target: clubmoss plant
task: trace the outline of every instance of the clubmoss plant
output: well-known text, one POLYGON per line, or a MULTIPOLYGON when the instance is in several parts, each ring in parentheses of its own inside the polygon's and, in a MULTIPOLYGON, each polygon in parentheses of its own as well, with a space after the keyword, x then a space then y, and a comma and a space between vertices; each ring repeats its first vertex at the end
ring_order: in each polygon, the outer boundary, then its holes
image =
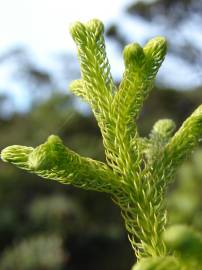
POLYGON ((132 246, 140 263, 147 257, 152 257, 151 260, 155 260, 153 268, 148 268, 137 265, 135 269, 154 269, 158 263, 165 261, 164 256, 168 256, 166 260, 167 266, 157 269, 177 269, 179 262, 173 257, 169 257, 170 250, 165 241, 161 236, 165 229, 167 218, 164 202, 164 196, 168 185, 172 179, 177 167, 193 149, 197 144, 202 132, 202 106, 198 107, 174 135, 175 125, 173 121, 169 119, 160 120, 154 125, 149 138, 140 138, 136 122, 144 102, 151 90, 157 73, 164 59, 166 52, 166 43, 165 38, 159 36, 152 39, 143 47, 136 43, 130 44, 124 48, 123 54, 125 67, 123 78, 118 88, 113 81, 105 49, 103 24, 99 20, 95 19, 83 24, 77 21, 70 29, 71 34, 77 46, 81 70, 81 79, 73 82, 70 86, 72 92, 89 103, 96 118, 102 134, 106 157, 106 163, 81 156, 66 147, 58 136, 51 135, 46 142, 35 148, 23 146, 10 146, 2 151, 1 156, 3 161, 12 163, 18 167, 48 179, 53 179, 65 184, 70 184, 85 189, 109 193, 115 203, 119 205, 132 246))

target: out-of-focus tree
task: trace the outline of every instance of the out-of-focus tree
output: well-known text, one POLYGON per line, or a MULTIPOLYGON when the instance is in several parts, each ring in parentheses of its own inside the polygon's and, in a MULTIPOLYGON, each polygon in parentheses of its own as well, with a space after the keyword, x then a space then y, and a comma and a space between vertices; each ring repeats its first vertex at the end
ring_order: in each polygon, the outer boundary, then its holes
POLYGON ((4 52, 0 52, 0 62, 1 82, 0 87, 8 88, 1 92, 7 97, 9 102, 7 105, 9 108, 8 112, 12 113, 16 111, 16 107, 15 104, 21 104, 17 106, 17 110, 23 112, 29 110, 31 106, 34 106, 50 98, 53 93, 65 93, 63 92, 69 88, 67 86, 70 81, 76 78, 78 70, 75 60, 70 53, 54 55, 50 55, 49 58, 44 56, 45 60, 44 62, 36 53, 25 47, 17 47, 9 48, 4 52), (12 102, 13 106, 10 106, 12 102))
MULTIPOLYGON (((169 46, 169 53, 168 55, 172 61, 178 61, 178 65, 185 66, 182 68, 187 68, 187 79, 195 85, 197 80, 197 85, 202 84, 202 36, 201 32, 202 18, 202 0, 136 0, 126 8, 126 14, 128 14, 130 18, 130 30, 134 20, 134 33, 136 26, 136 21, 140 22, 142 32, 145 28, 147 34, 142 34, 145 39, 149 39, 154 33, 154 31, 148 31, 148 29, 156 29, 155 34, 166 36, 169 46)), ((125 31, 121 31, 121 25, 114 23, 108 30, 108 36, 115 39, 122 46, 128 43, 130 35, 130 33, 126 31, 127 27, 124 27, 125 31)), ((175 67, 177 72, 176 64, 175 67)))
POLYGON ((201 168, 202 160, 202 148, 198 148, 193 154, 191 159, 186 161, 179 169, 177 176, 177 184, 174 189, 170 191, 168 195, 169 217, 169 223, 174 224, 187 224, 192 226, 198 230, 202 232, 202 199, 201 201, 202 195, 202 166, 201 168))
POLYGON ((28 240, 28 239, 21 242, 14 247, 6 250, 1 258, 0 267, 1 270, 37 270, 35 269, 42 270, 46 269, 51 270, 58 270, 62 269, 63 262, 65 259, 64 253, 62 247, 62 238, 55 236, 38 236, 28 240))
POLYGON ((78 203, 78 202, 74 200, 69 197, 59 194, 54 195, 45 197, 40 197, 33 200, 29 208, 29 215, 31 223, 34 229, 40 232, 46 232, 55 233, 63 235, 75 233, 82 229, 82 225, 84 225, 85 221, 85 216, 86 216, 84 211, 78 203))
POLYGON ((201 51, 202 53, 202 47, 200 43, 201 37, 200 25, 202 25, 202 1, 200 0, 197 1, 193 0, 158 0, 154 1, 137 1, 128 8, 128 13, 135 16, 135 15, 140 16, 146 20, 147 22, 154 23, 160 28, 164 28, 165 32, 169 40, 170 46, 170 50, 178 56, 187 61, 191 64, 200 64, 202 61, 201 51))

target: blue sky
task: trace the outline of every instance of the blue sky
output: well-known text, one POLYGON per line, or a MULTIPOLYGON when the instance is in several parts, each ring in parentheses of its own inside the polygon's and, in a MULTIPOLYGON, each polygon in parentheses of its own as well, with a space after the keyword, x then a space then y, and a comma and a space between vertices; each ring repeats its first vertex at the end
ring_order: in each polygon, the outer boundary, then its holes
MULTIPOLYGON (((113 1, 77 0, 70 1, 68 0, 0 0, 1 7, 0 12, 0 55, 12 48, 19 46, 23 46, 28 48, 32 51, 33 55, 37 58, 41 65, 48 66, 51 61, 51 57, 55 54, 70 52, 76 56, 76 49, 68 31, 70 24, 78 20, 83 21, 87 21, 93 18, 100 18, 106 25, 116 20, 120 17, 125 5, 131 1, 116 0, 116 4, 113 4, 113 1)), ((26 91, 12 78, 13 70, 17 68, 8 62, 7 64, 0 65, 0 91, 4 91, 5 88, 8 95, 12 97, 13 101, 11 106, 13 106, 20 110, 24 110, 29 106, 30 98, 27 91, 26 91)), ((112 49, 110 54, 114 62, 114 74, 120 73, 120 61, 115 61, 118 57, 113 57, 112 49), (117 64, 116 62, 119 62, 116 70, 117 64)))
POLYGON ((65 50, 74 48, 73 43, 68 33, 68 26, 73 22, 78 20, 85 21, 94 18, 99 18, 106 23, 112 22, 120 16, 123 9, 131 1, 115 0, 117 1, 74 0, 68 1, 70 0, 0 0, 1 5, 0 14, 0 47, 1 49, 10 45, 20 43, 20 44, 24 43, 32 47, 37 50, 48 52, 61 49, 65 50))

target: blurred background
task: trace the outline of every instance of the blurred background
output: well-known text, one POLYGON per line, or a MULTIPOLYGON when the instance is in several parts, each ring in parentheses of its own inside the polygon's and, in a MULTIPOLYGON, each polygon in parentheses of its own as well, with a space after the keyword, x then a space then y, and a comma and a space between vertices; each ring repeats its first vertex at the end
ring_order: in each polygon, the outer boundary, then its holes
MULTIPOLYGON (((41 143, 51 134, 58 134, 70 148, 83 155, 102 160, 104 156, 100 132, 88 106, 69 92, 68 85, 71 81, 80 77, 79 67, 76 57, 76 50, 68 32, 69 24, 77 20, 84 21, 94 18, 100 18, 105 24, 107 50, 115 82, 119 83, 123 72, 122 51, 124 46, 131 42, 138 42, 142 45, 149 39, 157 35, 167 36, 168 44, 168 55, 159 73, 153 92, 146 102, 139 120, 139 128, 141 136, 147 136, 154 122, 160 118, 173 118, 178 128, 182 122, 202 101, 202 9, 202 0, 158 0, 132 1, 122 0, 112 1, 76 0, 72 1, 58 0, 5 0, 0 0, 0 150, 9 145, 16 144, 35 146, 41 143)), ((129 244, 119 210, 106 195, 82 190, 41 179, 1 162, 0 167, 0 270, 89 270, 93 269, 120 270, 129 269, 134 262, 134 255, 129 244)), ((169 223, 189 223, 202 232, 202 148, 198 147, 191 157, 179 169, 175 181, 168 193, 169 223)))

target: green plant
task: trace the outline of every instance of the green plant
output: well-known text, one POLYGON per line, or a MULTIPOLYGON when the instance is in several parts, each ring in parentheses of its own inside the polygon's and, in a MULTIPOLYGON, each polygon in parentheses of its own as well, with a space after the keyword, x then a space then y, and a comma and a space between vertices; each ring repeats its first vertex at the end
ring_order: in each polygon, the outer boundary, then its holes
POLYGON ((18 167, 39 175, 45 178, 53 179, 65 184, 71 184, 77 187, 109 193, 115 203, 119 205, 122 213, 132 246, 140 263, 134 269, 154 269, 164 262, 163 266, 157 269, 185 269, 177 255, 174 257, 173 250, 162 236, 165 229, 167 217, 164 197, 168 184, 172 179, 177 167, 193 149, 201 136, 202 126, 202 106, 195 110, 191 116, 185 121, 180 129, 173 135, 175 128, 174 122, 169 119, 160 120, 154 125, 149 138, 140 138, 136 122, 144 101, 150 93, 157 73, 164 59, 166 52, 166 40, 162 37, 157 37, 149 41, 143 48, 137 43, 126 46, 123 53, 125 66, 123 78, 118 89, 114 83, 110 71, 110 67, 106 54, 103 34, 104 30, 103 24, 97 20, 92 20, 85 24, 78 22, 73 25, 70 31, 77 46, 81 68, 82 78, 72 83, 70 87, 73 93, 82 98, 89 103, 96 118, 102 134, 106 157, 106 163, 83 157, 65 147, 58 136, 51 135, 46 142, 35 148, 23 146, 9 146, 1 152, 1 160, 12 163, 18 167), (152 268, 150 263, 146 265, 145 260, 155 261, 152 268))

